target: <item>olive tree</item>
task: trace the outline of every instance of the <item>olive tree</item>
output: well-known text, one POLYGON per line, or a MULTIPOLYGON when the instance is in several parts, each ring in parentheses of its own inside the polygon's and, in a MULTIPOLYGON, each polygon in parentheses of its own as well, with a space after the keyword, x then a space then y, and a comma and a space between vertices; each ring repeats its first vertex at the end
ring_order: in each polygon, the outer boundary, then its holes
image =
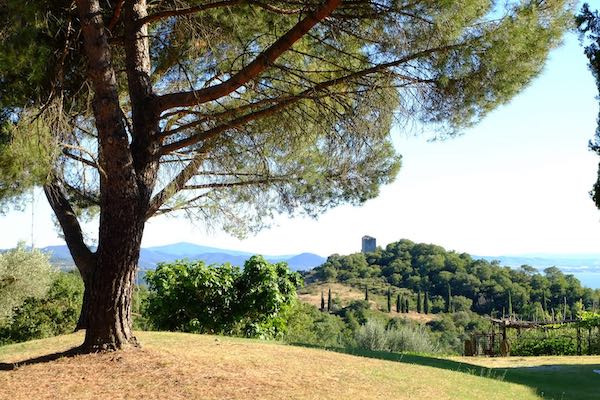
POLYGON ((27 298, 40 298, 44 296, 48 290, 54 278, 53 274, 54 270, 50 264, 47 255, 38 250, 28 250, 23 243, 19 243, 15 249, 9 250, 0 254, 0 322, 5 321, 11 318, 15 309, 21 305, 27 298))

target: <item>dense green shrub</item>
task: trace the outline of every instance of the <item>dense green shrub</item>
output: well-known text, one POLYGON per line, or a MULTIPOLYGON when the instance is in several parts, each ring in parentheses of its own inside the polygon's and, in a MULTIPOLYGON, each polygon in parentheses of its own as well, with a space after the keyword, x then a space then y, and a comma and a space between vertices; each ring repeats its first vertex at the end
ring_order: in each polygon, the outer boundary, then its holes
POLYGON ((296 287, 301 284, 300 275, 290 271, 285 263, 271 264, 258 255, 247 260, 242 270, 229 264, 207 266, 202 262, 180 261, 160 264, 155 271, 149 271, 145 277, 150 291, 145 309, 148 319, 156 329, 190 332, 231 334, 252 337, 278 337, 285 331, 285 314, 296 297, 296 287))
POLYGON ((19 342, 69 333, 73 331, 76 325, 81 307, 83 292, 83 283, 77 272, 62 272, 57 273, 46 295, 42 298, 35 298, 31 297, 25 300, 22 305, 15 309, 11 319, 0 327, 0 343, 5 343, 19 342))
POLYGON ((577 355, 577 344, 576 337, 571 335, 554 335, 552 334, 546 337, 535 333, 531 335, 524 334, 515 340, 511 340, 511 355, 520 356, 563 355, 577 355))
POLYGON ((296 302, 291 309, 287 316, 287 328, 283 338, 285 342, 296 344, 307 344, 325 347, 345 347, 348 342, 350 329, 344 322, 342 318, 336 315, 321 312, 314 306, 306 303, 296 302))

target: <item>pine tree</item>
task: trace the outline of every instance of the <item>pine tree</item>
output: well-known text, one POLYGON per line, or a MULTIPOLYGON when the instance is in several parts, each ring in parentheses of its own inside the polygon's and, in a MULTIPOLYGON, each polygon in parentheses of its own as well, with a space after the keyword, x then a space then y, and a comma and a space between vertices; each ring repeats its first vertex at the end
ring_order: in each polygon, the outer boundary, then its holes
POLYGON ((428 314, 429 312, 429 298, 428 293, 426 290, 424 294, 424 299, 423 310, 425 314, 428 314))
POLYGON ((421 314, 420 313, 422 312, 421 301, 421 291, 419 288, 417 295, 417 304, 416 309, 417 307, 417 313, 421 314))
POLYGON ((328 292, 327 307, 327 311, 330 312, 332 308, 332 301, 331 294, 331 290, 329 287, 328 292))

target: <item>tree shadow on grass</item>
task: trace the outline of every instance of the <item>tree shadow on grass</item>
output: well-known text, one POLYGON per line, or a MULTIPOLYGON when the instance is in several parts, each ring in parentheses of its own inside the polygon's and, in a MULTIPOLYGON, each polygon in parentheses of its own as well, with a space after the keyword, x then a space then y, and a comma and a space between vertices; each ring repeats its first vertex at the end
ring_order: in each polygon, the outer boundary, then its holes
MULTIPOLYGON (((543 399, 570 400, 600 400, 598 389, 600 385, 600 375, 593 370, 600 370, 600 364, 562 364, 521 367, 501 367, 491 368, 458 361, 430 356, 404 353, 402 354, 351 348, 326 348, 326 350, 352 355, 389 361, 432 367, 522 385, 533 389, 538 396, 543 399)), ((293 345, 314 348, 323 348, 317 346, 298 343, 293 345)))
POLYGON ((65 351, 48 354, 12 363, 0 363, 0 371, 10 371, 15 370, 22 366, 47 363, 57 360, 61 358, 66 358, 73 357, 82 353, 81 347, 79 345, 78 347, 72 348, 65 351))

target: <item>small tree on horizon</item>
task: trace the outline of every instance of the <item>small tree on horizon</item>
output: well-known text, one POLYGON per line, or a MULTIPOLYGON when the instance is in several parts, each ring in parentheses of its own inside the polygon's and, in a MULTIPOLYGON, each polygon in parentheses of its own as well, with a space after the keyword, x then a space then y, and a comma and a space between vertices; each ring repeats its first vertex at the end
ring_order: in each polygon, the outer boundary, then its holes
POLYGON ((323 312, 324 312, 325 308, 324 292, 322 289, 321 294, 321 302, 320 311, 323 312))
POLYGON ((445 311, 446 313, 450 313, 452 310, 452 301, 451 288, 449 282, 447 285, 447 294, 445 307, 445 311))

